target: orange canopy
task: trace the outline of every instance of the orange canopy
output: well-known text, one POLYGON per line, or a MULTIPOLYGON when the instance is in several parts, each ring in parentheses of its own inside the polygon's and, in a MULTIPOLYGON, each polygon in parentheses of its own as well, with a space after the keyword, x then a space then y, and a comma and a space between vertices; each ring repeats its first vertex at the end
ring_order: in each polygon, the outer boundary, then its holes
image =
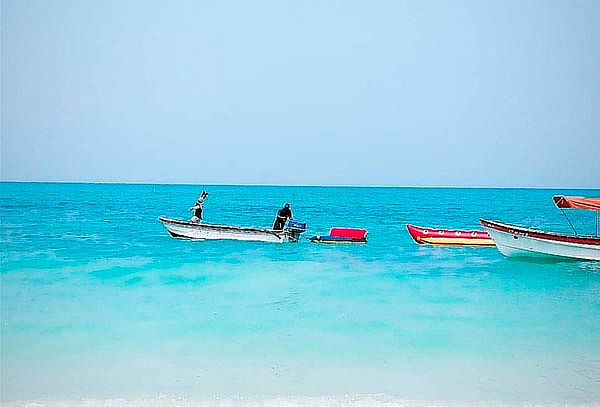
POLYGON ((555 203, 558 208, 568 208, 579 209, 596 210, 600 210, 600 198, 571 197, 563 196, 554 196, 553 199, 555 203))

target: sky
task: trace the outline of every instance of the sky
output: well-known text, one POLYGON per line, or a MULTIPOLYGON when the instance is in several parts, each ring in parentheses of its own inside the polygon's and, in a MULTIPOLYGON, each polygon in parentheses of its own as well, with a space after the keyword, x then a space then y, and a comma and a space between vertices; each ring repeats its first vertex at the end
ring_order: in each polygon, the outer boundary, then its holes
POLYGON ((303 0, 285 1, 153 1, 1 0, 1 180, 222 184, 452 186, 600 188, 600 0, 401 1, 303 0))

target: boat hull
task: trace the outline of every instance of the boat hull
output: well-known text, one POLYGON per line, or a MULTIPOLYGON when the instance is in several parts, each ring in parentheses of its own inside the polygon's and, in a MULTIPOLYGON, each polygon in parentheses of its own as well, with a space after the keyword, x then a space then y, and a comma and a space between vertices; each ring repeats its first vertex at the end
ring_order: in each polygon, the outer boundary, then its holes
POLYGON ((309 241, 314 243, 331 244, 367 244, 367 233, 369 232, 365 229, 341 227, 334 227, 331 228, 328 236, 320 236, 320 235, 309 238, 309 241))
POLYGON ((461 230, 439 229, 426 228, 413 225, 407 224, 407 230, 416 243, 421 244, 425 244, 447 246, 472 246, 476 247, 495 246, 495 244, 487 232, 479 230, 461 230))
POLYGON ((292 234, 285 230, 279 231, 268 229, 220 225, 205 224, 160 217, 159 220, 164 226, 172 237, 199 240, 226 240, 255 241, 277 243, 282 243, 289 240, 293 241, 295 240, 292 234))
POLYGON ((544 256, 588 260, 600 260, 600 237, 570 235, 543 231, 481 219, 482 224, 495 242, 500 252, 507 257, 537 257, 544 256))
POLYGON ((366 238, 360 238, 362 239, 354 238, 346 238, 330 236, 315 236, 310 238, 309 237, 309 241, 313 243, 328 244, 366 244, 367 242, 366 238))

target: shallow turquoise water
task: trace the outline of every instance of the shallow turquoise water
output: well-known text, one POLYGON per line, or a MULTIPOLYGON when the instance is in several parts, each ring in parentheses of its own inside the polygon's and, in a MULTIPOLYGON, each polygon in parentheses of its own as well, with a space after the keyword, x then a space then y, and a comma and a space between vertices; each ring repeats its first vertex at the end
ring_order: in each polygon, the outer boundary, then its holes
MULTIPOLYGON (((156 185, 36 184, 2 183, 1 356, 2 400, 61 400, 154 397, 161 394, 197 401, 212 397, 341 396, 349 394, 383 394, 400 399, 499 401, 600 401, 600 262, 519 261, 504 258, 493 248, 439 248, 414 245, 403 224, 477 229, 479 216, 566 232, 569 226, 550 200, 555 193, 600 196, 600 191, 477 189, 210 186, 205 208, 205 222, 261 226, 271 225, 275 211, 283 202, 291 202, 296 218, 309 223, 307 236, 326 233, 330 226, 366 227, 370 232, 367 246, 317 245, 305 241, 283 245, 246 242, 190 242, 170 238, 156 218, 160 215, 186 217, 202 187, 156 185)), ((582 232, 593 233, 593 214, 583 214, 582 232)))

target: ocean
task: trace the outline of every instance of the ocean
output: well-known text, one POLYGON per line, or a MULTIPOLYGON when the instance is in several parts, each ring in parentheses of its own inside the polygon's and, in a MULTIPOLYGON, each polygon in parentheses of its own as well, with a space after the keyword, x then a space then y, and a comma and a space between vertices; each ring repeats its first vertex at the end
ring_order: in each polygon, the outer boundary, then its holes
MULTIPOLYGON (((569 231, 569 225, 550 199, 555 194, 600 196, 600 190, 233 186, 13 183, 1 182, 1 400, 4 404, 93 405, 247 405, 514 405, 582 405, 600 403, 600 262, 542 260, 530 261, 504 258, 495 248, 458 248, 415 245, 406 231, 405 223, 432 227, 479 228, 479 217, 559 231, 569 231), (281 244, 227 241, 188 241, 171 238, 158 220, 160 215, 185 219, 202 188, 210 192, 204 206, 205 223, 270 227, 278 208, 290 201, 295 219, 309 223, 305 237, 327 233, 331 226, 361 227, 369 230, 367 245, 318 245, 306 241, 281 244)), ((577 213, 575 225, 581 233, 595 234, 593 213, 577 213)))

